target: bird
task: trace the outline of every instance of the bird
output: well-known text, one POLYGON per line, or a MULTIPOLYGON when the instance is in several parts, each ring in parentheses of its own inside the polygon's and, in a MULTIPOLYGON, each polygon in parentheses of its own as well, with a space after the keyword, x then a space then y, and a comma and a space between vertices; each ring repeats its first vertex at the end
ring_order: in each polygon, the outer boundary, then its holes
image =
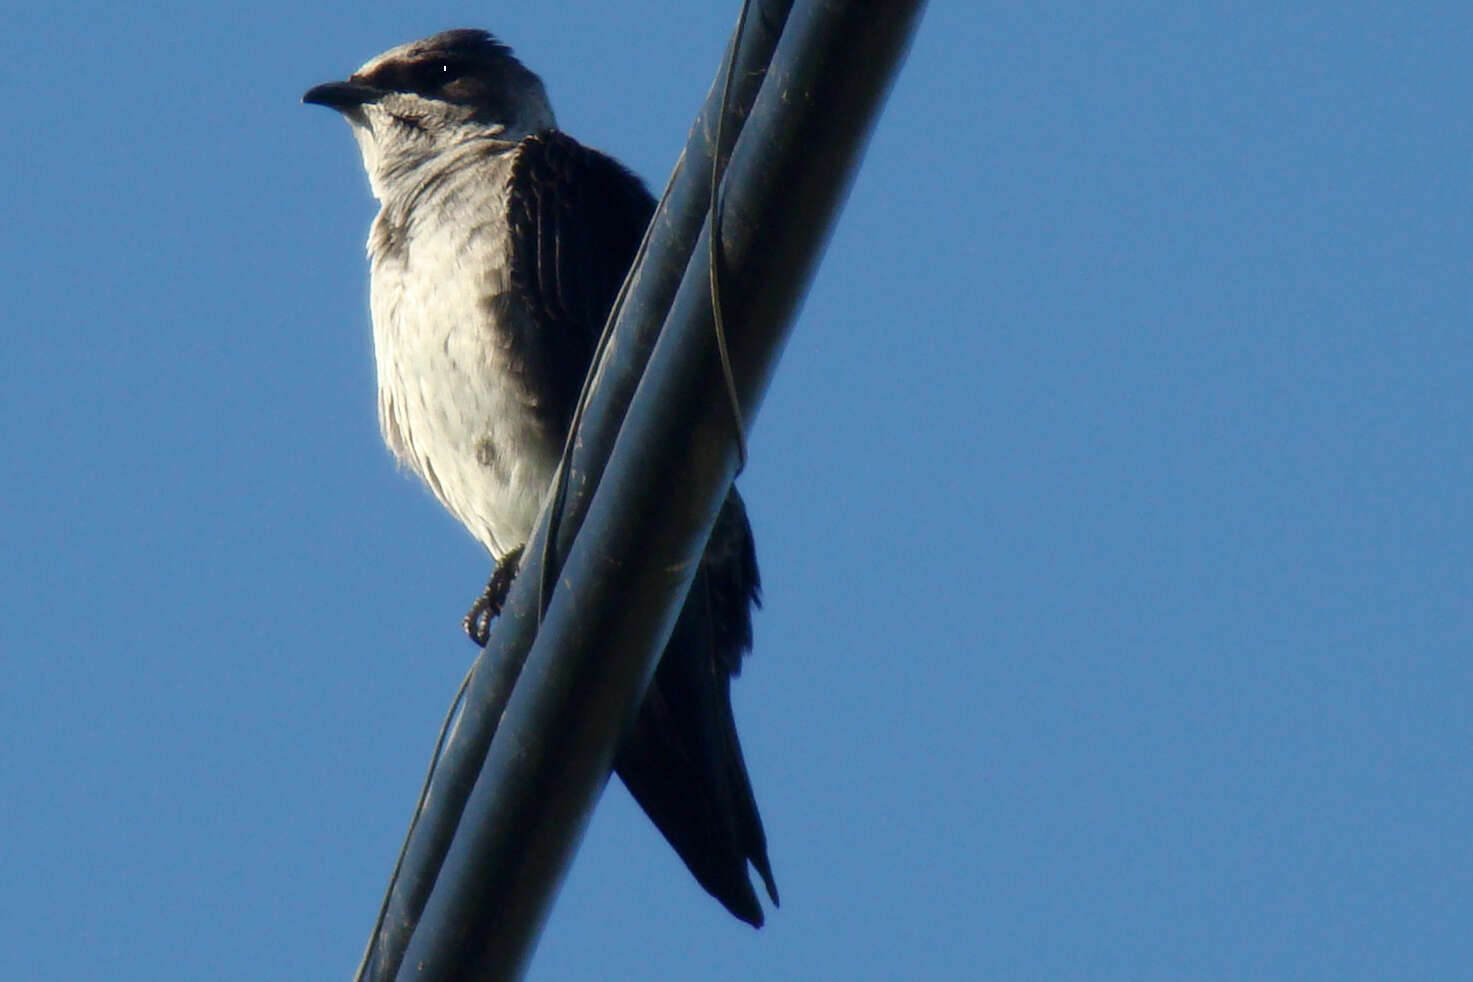
MULTIPOLYGON (((346 79, 314 86, 301 101, 334 109, 351 125, 378 209, 369 233, 370 300, 380 431, 390 451, 491 554, 493 574, 463 623, 472 640, 484 646, 551 483, 600 332, 653 214, 655 201, 640 179, 616 160, 560 132, 543 83, 498 38, 483 30, 459 28, 397 46, 371 59, 346 79)), ((752 644, 752 610, 761 603, 754 539, 743 501, 733 488, 724 502, 688 595, 634 722, 615 752, 614 770, 702 887, 741 920, 760 928, 765 918, 748 869, 755 868, 773 905, 779 903, 764 832, 735 725, 729 688, 752 644)))

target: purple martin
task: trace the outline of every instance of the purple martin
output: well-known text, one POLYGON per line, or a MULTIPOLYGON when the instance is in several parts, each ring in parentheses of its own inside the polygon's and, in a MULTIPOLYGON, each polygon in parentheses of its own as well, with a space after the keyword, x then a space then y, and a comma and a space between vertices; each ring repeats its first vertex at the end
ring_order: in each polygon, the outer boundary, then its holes
MULTIPOLYGON (((541 80, 488 32, 455 29, 390 49, 344 80, 313 87, 302 100, 338 110, 352 126, 379 210, 368 238, 379 423, 389 449, 492 554, 492 580, 465 620, 468 633, 482 645, 548 492, 599 334, 656 204, 644 184, 619 163, 559 131, 541 80)), ((750 862, 777 904, 766 841, 733 720, 729 686, 752 642, 751 614, 760 597, 754 542, 743 503, 733 488, 723 506, 689 595, 632 728, 616 752, 614 769, 702 886, 739 918, 760 927, 764 915, 748 874, 750 862)))

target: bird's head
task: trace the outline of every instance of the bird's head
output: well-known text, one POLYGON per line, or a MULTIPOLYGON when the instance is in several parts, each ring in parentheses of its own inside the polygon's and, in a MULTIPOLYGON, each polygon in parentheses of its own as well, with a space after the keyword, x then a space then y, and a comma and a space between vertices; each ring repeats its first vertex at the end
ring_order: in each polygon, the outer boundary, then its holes
POLYGON ((542 82, 513 56, 511 49, 485 31, 460 28, 402 45, 371 59, 346 80, 317 85, 305 93, 302 101, 339 110, 352 126, 377 195, 395 171, 413 167, 426 158, 469 141, 487 136, 512 141, 556 125, 542 82))

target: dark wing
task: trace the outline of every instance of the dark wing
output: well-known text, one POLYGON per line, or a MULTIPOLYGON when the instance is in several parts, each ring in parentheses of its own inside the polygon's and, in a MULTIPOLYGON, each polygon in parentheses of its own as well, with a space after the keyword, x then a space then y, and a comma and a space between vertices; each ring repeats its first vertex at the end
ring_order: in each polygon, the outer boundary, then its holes
MULTIPOLYGON (((743 504, 733 488, 716 523, 702 563, 634 725, 616 753, 615 770, 703 887, 741 919, 760 926, 764 916, 747 872, 749 862, 757 869, 774 904, 778 896, 767 856, 765 837, 738 741, 730 701, 729 685, 751 643, 751 611, 760 594, 755 548, 743 504)), ((556 131, 523 139, 513 168, 509 215, 512 244, 511 281, 520 301, 533 315, 522 327, 540 332, 538 339, 510 338, 533 391, 551 395, 547 405, 565 432, 600 331, 653 212, 654 200, 635 176, 610 158, 556 131)))
POLYGON ((526 374, 529 390, 543 395, 561 431, 565 431, 604 323, 653 213, 655 201, 638 178, 612 158, 584 146, 559 131, 545 131, 520 141, 510 177, 508 218, 511 240, 510 276, 513 291, 530 318, 508 320, 511 328, 537 332, 537 338, 511 336, 509 341, 526 374))

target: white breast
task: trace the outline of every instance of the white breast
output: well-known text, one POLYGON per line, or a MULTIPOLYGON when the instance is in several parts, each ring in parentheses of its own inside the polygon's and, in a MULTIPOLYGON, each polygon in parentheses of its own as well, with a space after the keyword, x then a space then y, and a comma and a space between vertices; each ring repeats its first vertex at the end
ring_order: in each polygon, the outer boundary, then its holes
POLYGON ((550 434, 533 412, 520 378, 511 372, 504 337, 492 318, 518 316, 519 305, 508 302, 510 246, 504 219, 511 154, 500 154, 457 169, 458 179, 438 181, 412 204, 396 229, 385 226, 395 217, 389 208, 382 210, 369 244, 372 261, 372 309, 381 430, 394 455, 421 477, 435 495, 497 559, 527 541, 561 451, 561 434, 550 434))

